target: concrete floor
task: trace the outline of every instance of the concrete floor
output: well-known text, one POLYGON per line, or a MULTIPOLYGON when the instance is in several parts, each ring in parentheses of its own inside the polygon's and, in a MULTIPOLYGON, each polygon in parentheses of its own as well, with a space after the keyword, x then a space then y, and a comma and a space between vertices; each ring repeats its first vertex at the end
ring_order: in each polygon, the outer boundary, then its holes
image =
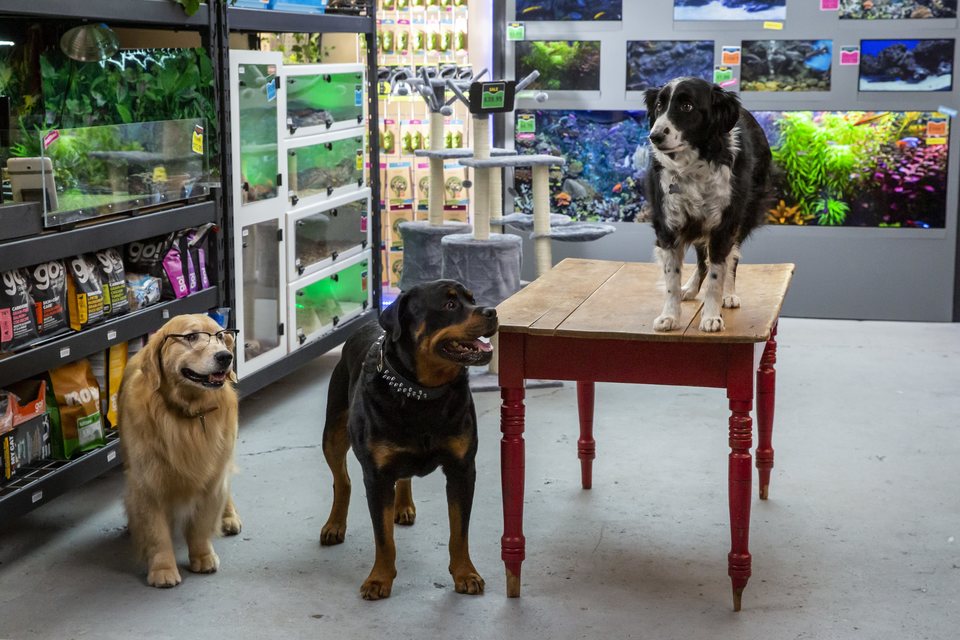
POLYGON ((471 535, 473 559, 488 583, 485 596, 456 595, 447 571, 447 526, 441 474, 414 482, 419 518, 413 528, 397 528, 398 576, 391 599, 369 604, 357 592, 373 560, 373 542, 357 463, 351 456, 354 493, 347 541, 337 548, 319 548, 318 535, 331 501, 331 481, 319 447, 326 381, 337 357, 331 354, 243 403, 235 495, 245 526, 240 536, 215 543, 223 565, 215 576, 184 575, 184 583, 172 591, 147 588, 142 568, 132 561, 120 501, 122 476, 115 472, 0 528, 0 638, 347 638, 416 637, 479 638, 825 639, 840 638, 953 639, 960 628, 960 454, 957 419, 960 414, 960 324, 907 324, 783 319, 781 323, 775 467, 770 502, 753 501, 753 574, 739 614, 733 613, 725 562, 729 543, 726 498, 726 402, 722 390, 597 385, 597 458, 593 491, 580 491, 576 453, 577 425, 574 386, 528 392, 526 544, 522 598, 507 600, 499 551, 501 516, 498 458, 498 393, 476 394, 481 430, 478 484, 471 535))

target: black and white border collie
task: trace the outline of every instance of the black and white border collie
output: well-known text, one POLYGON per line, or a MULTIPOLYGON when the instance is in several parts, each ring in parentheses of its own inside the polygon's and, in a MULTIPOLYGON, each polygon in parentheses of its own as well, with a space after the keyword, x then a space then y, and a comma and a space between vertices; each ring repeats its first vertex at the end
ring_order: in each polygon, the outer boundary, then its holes
POLYGON ((649 137, 653 147, 646 179, 646 195, 650 205, 656 238, 656 253, 665 273, 666 298, 662 313, 654 321, 655 331, 670 331, 679 328, 680 300, 694 300, 706 279, 703 307, 699 329, 708 333, 725 329, 720 307, 735 308, 741 305, 735 290, 736 271, 740 255, 740 246, 754 228, 763 222, 769 203, 769 179, 771 152, 764 133, 754 117, 742 107, 737 96, 701 79, 678 77, 660 88, 646 90, 645 98, 651 129, 649 137), (681 289, 681 268, 686 250, 691 244, 696 248, 697 270, 681 289))

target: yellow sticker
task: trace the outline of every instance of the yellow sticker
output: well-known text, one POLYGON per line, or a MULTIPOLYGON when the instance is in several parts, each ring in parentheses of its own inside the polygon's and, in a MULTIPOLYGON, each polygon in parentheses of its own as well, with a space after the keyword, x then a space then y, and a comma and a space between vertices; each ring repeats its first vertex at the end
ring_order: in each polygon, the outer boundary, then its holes
POLYGON ((762 24, 764 29, 773 30, 783 30, 783 26, 784 26, 782 22, 772 21, 766 21, 762 24))
POLYGON ((945 145, 947 144, 947 138, 943 137, 933 137, 925 139, 928 146, 932 146, 945 145))
POLYGON ((356 168, 358 171, 363 169, 364 162, 363 151, 357 151, 356 158, 356 168))
POLYGON ((203 133, 196 130, 193 132, 192 143, 192 152, 199 154, 203 154, 203 133))
POLYGON ((162 166, 156 166, 153 171, 153 177, 152 175, 153 182, 163 182, 167 181, 167 173, 165 167, 161 165, 162 166))

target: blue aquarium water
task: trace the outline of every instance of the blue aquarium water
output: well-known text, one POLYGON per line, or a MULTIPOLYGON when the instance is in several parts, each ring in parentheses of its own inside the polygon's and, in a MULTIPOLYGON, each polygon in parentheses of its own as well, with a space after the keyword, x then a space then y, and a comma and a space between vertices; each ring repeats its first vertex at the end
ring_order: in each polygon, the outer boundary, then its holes
POLYGON ((859 91, 951 91, 953 84, 953 65, 955 41, 951 39, 926 39, 922 40, 861 40, 859 91))
POLYGON ((829 91, 831 84, 832 40, 752 40, 742 42, 741 78, 741 91, 751 91, 829 91))
POLYGON ((618 21, 622 20, 622 0, 516 0, 516 20, 521 21, 618 21))
POLYGON ((715 44, 713 40, 701 41, 685 41, 664 40, 660 41, 627 41, 627 70, 626 87, 628 91, 640 91, 649 88, 662 86, 673 78, 687 76, 712 81, 715 58, 714 54, 715 44))
POLYGON ((703 20, 708 21, 733 21, 754 20, 777 21, 786 19, 786 0, 674 0, 674 19, 681 21, 703 20))

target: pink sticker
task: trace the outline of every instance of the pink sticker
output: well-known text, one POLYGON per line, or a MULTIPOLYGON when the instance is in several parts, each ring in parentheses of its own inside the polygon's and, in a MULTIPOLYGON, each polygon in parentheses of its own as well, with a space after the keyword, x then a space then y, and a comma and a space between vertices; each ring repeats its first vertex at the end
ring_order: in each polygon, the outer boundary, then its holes
POLYGON ((839 10, 839 0, 820 0, 820 11, 835 11, 839 10))
POLYGON ((736 79, 732 79, 727 81, 726 81, 719 84, 719 86, 720 86, 724 88, 735 85, 738 81, 736 79))
POLYGON ((860 61, 860 51, 859 47, 841 47, 840 52, 840 65, 851 66, 859 65, 860 61))
POLYGON ((43 141, 44 149, 48 148, 58 139, 60 135, 58 131, 54 130, 45 135, 43 141))
POLYGON ((12 340, 13 334, 13 325, 11 316, 11 312, 9 308, 0 309, 0 342, 8 342, 12 340))
POLYGON ((368 219, 366 216, 362 216, 360 220, 360 228, 361 232, 366 232, 367 230, 367 223, 368 219))

